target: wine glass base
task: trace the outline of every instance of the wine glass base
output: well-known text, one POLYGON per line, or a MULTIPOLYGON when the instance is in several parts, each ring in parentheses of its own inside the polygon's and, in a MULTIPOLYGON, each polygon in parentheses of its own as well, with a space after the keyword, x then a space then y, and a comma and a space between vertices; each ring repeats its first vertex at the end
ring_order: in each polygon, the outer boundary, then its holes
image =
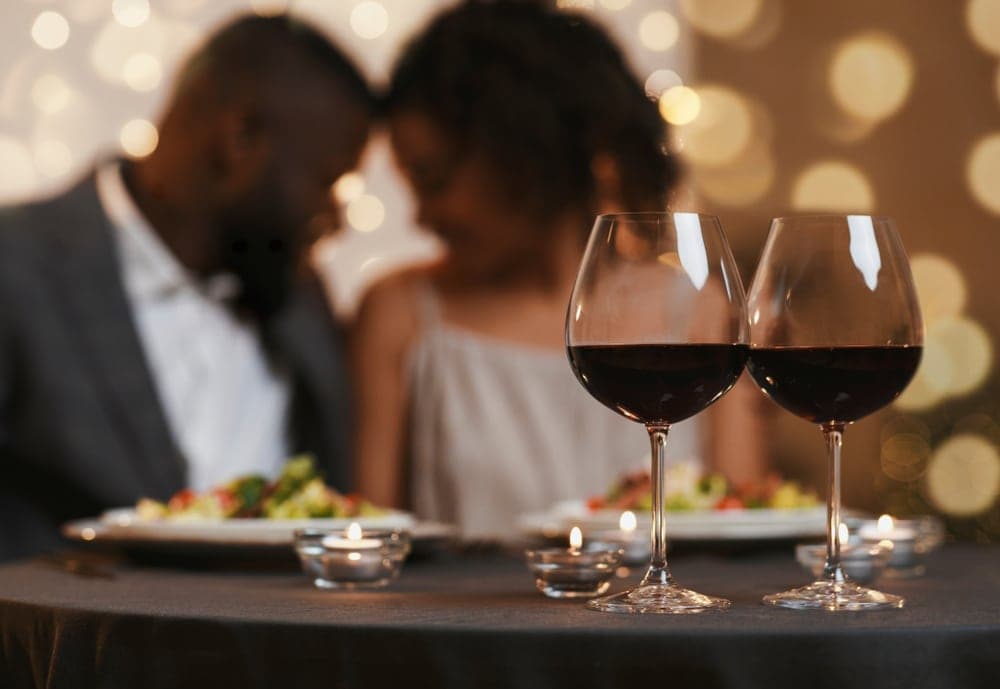
POLYGON ((656 614, 692 614, 712 610, 725 609, 731 606, 730 601, 705 595, 670 584, 649 584, 638 586, 621 593, 591 600, 585 605, 588 609, 605 612, 656 614))
POLYGON ((829 581, 821 580, 805 586, 780 593, 766 596, 761 600, 764 604, 792 609, 807 610, 855 611, 894 609, 902 608, 905 602, 902 597, 877 591, 860 586, 850 581, 829 581))

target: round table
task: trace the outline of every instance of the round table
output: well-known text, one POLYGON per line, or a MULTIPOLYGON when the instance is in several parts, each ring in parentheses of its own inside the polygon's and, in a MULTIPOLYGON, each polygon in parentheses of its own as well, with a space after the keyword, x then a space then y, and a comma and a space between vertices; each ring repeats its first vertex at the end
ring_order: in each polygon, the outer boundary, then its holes
MULTIPOLYGON (((786 552, 736 557, 704 555, 674 558, 674 575, 686 585, 734 600, 730 611, 688 616, 625 616, 587 611, 580 602, 548 600, 536 591, 524 564, 511 558, 449 556, 409 564, 391 588, 372 592, 319 591, 299 574, 211 572, 118 565, 108 572, 68 571, 42 559, 0 566, 0 687, 240 687, 494 687, 673 686, 722 687, 996 687, 1000 671, 1000 546, 954 545, 932 555, 926 576, 907 580, 882 579, 880 587, 908 598, 904 610, 840 614, 790 611, 760 606, 760 595, 805 582, 804 574, 786 552)), ((639 573, 614 583, 620 590, 639 573)))

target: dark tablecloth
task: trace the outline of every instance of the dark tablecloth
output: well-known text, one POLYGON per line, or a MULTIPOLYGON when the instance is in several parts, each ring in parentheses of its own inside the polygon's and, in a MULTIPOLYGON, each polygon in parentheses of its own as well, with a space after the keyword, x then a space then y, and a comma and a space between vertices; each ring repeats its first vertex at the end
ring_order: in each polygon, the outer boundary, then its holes
POLYGON ((1000 547, 951 546, 931 556, 925 578, 881 581, 882 589, 907 596, 907 606, 899 611, 839 614, 772 609, 759 604, 760 595, 806 582, 790 554, 727 558, 704 555, 675 559, 673 571, 682 584, 735 601, 730 611, 689 616, 624 616, 586 611, 579 602, 550 601, 536 592, 524 565, 510 559, 453 559, 411 563, 391 589, 375 592, 323 592, 296 574, 232 573, 117 567, 110 578, 74 575, 39 561, 0 566, 0 687, 214 687, 488 687, 681 686, 704 687, 1000 687, 1000 547))

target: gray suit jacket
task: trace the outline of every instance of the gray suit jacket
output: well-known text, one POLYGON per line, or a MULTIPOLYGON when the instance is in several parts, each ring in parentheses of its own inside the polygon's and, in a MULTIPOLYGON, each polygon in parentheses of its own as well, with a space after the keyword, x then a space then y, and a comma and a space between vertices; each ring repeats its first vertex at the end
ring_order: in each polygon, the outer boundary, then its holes
MULTIPOLYGON (((92 175, 58 198, 0 210, 0 561, 59 546, 58 526, 67 519, 94 515, 107 508, 132 504, 141 496, 165 499, 185 485, 185 461, 173 440, 146 361, 123 286, 112 231, 100 205, 92 175)), ((294 450, 314 452, 329 482, 342 489, 350 489, 348 441, 348 390, 340 336, 317 279, 302 285, 269 334, 274 349, 291 371, 294 384, 291 419, 294 450)))

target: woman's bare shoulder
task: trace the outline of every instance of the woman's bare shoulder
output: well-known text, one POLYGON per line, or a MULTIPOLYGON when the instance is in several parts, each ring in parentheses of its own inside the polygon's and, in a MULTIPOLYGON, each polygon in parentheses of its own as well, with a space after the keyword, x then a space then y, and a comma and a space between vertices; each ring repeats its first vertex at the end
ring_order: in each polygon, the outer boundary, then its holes
POLYGON ((357 336, 376 341, 379 347, 405 346, 416 336, 420 329, 422 304, 427 292, 431 287, 430 272, 425 266, 404 269, 382 277, 368 287, 362 299, 352 329, 357 336))

